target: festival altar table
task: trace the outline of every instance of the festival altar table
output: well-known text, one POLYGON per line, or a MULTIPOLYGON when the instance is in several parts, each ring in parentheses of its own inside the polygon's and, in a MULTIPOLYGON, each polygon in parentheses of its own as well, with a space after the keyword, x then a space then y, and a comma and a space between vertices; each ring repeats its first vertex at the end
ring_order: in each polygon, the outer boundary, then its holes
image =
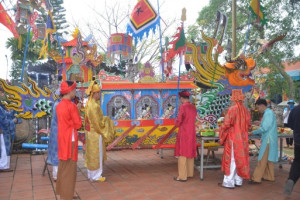
MULTIPOLYGON (((220 165, 205 165, 204 167, 204 145, 205 141, 215 140, 219 140, 219 137, 215 137, 208 136, 210 137, 205 136, 201 136, 200 138, 201 142, 201 151, 200 155, 201 159, 200 162, 200 166, 195 166, 195 167, 200 173, 200 180, 203 180, 203 170, 206 169, 219 168, 222 166, 220 165)), ((282 159, 283 149, 283 139, 286 138, 293 138, 293 135, 291 134, 278 134, 278 138, 280 141, 280 150, 279 159, 278 164, 279 162, 279 168, 282 168, 282 164, 287 163, 287 162, 282 159)), ((260 139, 260 135, 252 135, 248 137, 250 138, 248 139, 260 139)), ((218 147, 222 147, 224 146, 220 146, 218 147)))

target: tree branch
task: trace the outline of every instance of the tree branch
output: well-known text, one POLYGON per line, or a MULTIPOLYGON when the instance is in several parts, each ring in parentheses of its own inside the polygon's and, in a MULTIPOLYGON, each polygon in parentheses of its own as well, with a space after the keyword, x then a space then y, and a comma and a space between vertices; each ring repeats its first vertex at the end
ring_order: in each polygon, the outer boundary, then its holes
POLYGON ((288 94, 287 94, 290 99, 294 99, 294 91, 295 93, 294 87, 294 83, 290 76, 286 73, 284 69, 286 68, 281 64, 281 61, 277 61, 269 52, 267 56, 272 63, 279 72, 285 79, 288 83, 290 88, 289 88, 290 90, 288 94))

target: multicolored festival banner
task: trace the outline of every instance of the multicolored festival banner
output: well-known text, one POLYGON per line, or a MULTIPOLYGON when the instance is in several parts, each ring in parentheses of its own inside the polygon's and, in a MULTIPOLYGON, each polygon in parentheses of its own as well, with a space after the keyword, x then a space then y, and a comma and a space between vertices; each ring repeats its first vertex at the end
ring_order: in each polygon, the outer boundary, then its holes
POLYGON ((15 38, 18 38, 19 36, 16 30, 16 25, 15 23, 7 13, 5 9, 4 8, 0 2, 0 23, 7 27, 13 34, 15 38))
POLYGON ((148 0, 139 0, 135 7, 134 8, 131 14, 129 23, 127 25, 127 32, 128 34, 132 34, 132 36, 135 42, 136 45, 139 39, 140 41, 146 32, 147 37, 151 29, 155 34, 156 25, 157 26, 160 22, 159 17, 157 13, 148 0))

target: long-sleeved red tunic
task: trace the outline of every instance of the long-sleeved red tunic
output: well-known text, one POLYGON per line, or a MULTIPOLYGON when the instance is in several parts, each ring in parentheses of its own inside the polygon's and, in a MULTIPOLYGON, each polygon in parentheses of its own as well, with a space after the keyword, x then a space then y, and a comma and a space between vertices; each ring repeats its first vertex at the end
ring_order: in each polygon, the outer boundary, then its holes
POLYGON ((176 126, 179 127, 179 131, 178 131, 176 140, 175 151, 174 155, 177 156, 183 156, 188 158, 192 158, 196 157, 196 134, 195 121, 197 113, 197 111, 194 105, 190 104, 190 102, 189 102, 182 104, 179 108, 179 112, 176 121, 176 126))
POLYGON ((62 99, 62 101, 57 105, 56 109, 58 124, 58 157, 60 160, 64 160, 73 159, 71 160, 77 161, 78 159, 78 146, 77 129, 79 129, 80 128, 82 124, 80 116, 76 105, 70 100, 66 99, 62 99), (74 132, 74 140, 75 144, 74 146, 73 157, 71 158, 72 142, 72 135, 74 132))
POLYGON ((219 136, 221 144, 224 144, 224 149, 222 161, 222 165, 221 169, 227 177, 230 173, 231 157, 232 146, 233 144, 233 149, 236 167, 237 173, 239 176, 245 179, 250 179, 249 162, 249 153, 248 134, 248 130, 251 125, 251 118, 250 113, 243 104, 242 102, 237 102, 234 106, 230 107, 224 119, 224 122, 220 130, 220 134, 219 136))

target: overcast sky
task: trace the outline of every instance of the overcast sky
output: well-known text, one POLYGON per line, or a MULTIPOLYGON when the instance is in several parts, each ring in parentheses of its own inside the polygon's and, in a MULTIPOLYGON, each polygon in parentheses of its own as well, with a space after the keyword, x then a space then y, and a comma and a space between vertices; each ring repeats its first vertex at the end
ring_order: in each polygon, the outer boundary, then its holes
MULTIPOLYGON (((102 20, 95 12, 94 10, 101 12, 105 11, 104 7, 105 3, 105 0, 64 0, 64 4, 66 11, 66 15, 67 21, 70 25, 69 32, 73 32, 75 24, 78 25, 80 30, 84 32, 85 35, 90 34, 86 27, 87 21, 92 22, 97 18, 100 22, 102 20)), ((186 17, 187 15, 186 27, 189 25, 195 24, 199 11, 205 6, 209 4, 209 0, 159 0, 161 5, 160 10, 161 17, 165 20, 172 19, 176 18, 179 24, 181 15, 181 11, 184 6, 187 10, 186 17)), ((13 36, 7 28, 0 23, 0 64, 1 68, 0 73, 0 78, 6 79, 7 76, 9 76, 10 67, 12 63, 10 59, 10 50, 5 48, 5 43, 8 38, 13 36), (8 60, 5 59, 7 55, 8 60)), ((106 2, 107 6, 114 6, 116 2, 120 3, 120 9, 124 8, 127 10, 128 6, 131 11, 137 2, 137 0, 107 0, 106 2)), ((4 0, 3 6, 7 9, 12 8, 11 2, 14 2, 14 0, 4 0)), ((149 0, 154 8, 157 9, 157 0, 149 0)), ((176 27, 174 27, 174 34, 176 30, 176 27)), ((11 15, 14 13, 10 12, 8 13, 11 15)), ((10 17, 14 19, 14 15, 10 17)))

